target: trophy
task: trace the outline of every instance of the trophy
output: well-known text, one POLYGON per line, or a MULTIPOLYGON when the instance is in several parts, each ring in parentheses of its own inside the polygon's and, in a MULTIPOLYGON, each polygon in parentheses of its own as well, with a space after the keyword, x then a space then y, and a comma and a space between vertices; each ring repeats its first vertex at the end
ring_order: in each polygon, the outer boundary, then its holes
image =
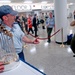
POLYGON ((5 66, 5 70, 3 71, 7 71, 12 69, 18 65, 19 63, 19 58, 17 54, 16 55, 16 51, 14 47, 13 41, 12 37, 13 39, 13 36, 11 32, 7 30, 6 29, 3 25, 0 24, 0 61, 2 61, 3 62, 5 66))

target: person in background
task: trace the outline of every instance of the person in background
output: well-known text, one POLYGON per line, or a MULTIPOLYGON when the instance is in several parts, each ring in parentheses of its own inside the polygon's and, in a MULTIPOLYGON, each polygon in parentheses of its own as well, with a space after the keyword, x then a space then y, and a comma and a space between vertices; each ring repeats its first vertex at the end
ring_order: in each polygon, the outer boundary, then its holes
POLYGON ((23 32, 23 26, 21 24, 20 16, 16 16, 15 22, 16 21, 17 22, 23 32))
POLYGON ((45 18, 44 13, 42 13, 40 22, 42 25, 42 29, 45 29, 45 18))
POLYGON ((45 18, 45 22, 47 20, 48 16, 47 12, 46 11, 45 18))
POLYGON ((72 25, 73 29, 72 38, 70 40, 70 44, 69 44, 71 49, 74 54, 73 57, 75 57, 75 20, 73 20, 70 24, 71 27, 72 25))
POLYGON ((16 15, 19 13, 17 11, 13 10, 11 6, 7 5, 2 5, 4 6, 0 6, 0 17, 2 21, 2 26, 3 24, 5 28, 13 34, 13 39, 14 45, 16 52, 19 56, 20 59, 24 62, 25 62, 23 51, 23 42, 33 44, 38 44, 39 42, 35 40, 32 40, 27 37, 26 37, 25 33, 21 30, 17 22, 16 24, 15 21, 16 15))
POLYGON ((52 12, 50 12, 49 15, 49 17, 46 21, 47 31, 48 37, 48 41, 46 42, 50 43, 51 41, 50 37, 51 35, 52 30, 55 24, 55 22, 52 12))
POLYGON ((74 21, 75 19, 75 9, 73 13, 74 15, 74 21))
POLYGON ((28 29, 29 27, 28 34, 31 30, 32 34, 34 34, 32 27, 32 24, 31 15, 29 14, 27 22, 28 24, 28 29))
POLYGON ((34 14, 33 21, 33 25, 35 33, 35 37, 38 37, 37 32, 37 30, 36 19, 37 14, 34 14))
POLYGON ((0 73, 4 71, 4 67, 3 62, 0 62, 0 73))
POLYGON ((37 30, 38 30, 40 22, 39 23, 39 19, 37 15, 36 20, 37 30))
POLYGON ((22 17, 23 22, 24 20, 24 26, 26 27, 24 27, 26 32, 28 32, 28 28, 27 21, 27 17, 25 13, 22 17))

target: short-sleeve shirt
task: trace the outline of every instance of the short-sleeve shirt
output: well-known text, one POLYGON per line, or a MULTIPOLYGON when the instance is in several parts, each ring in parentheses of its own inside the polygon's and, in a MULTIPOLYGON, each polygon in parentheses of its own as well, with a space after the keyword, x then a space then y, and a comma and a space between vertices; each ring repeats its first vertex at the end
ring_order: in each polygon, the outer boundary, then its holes
POLYGON ((54 18, 47 18, 46 23, 46 25, 49 25, 48 28, 53 28, 55 24, 55 22, 54 18))
POLYGON ((18 24, 16 23, 14 23, 12 28, 11 28, 6 25, 5 24, 6 29, 12 33, 13 34, 13 38, 14 46, 16 50, 17 53, 20 53, 22 50, 22 37, 25 36, 25 35, 21 29, 20 28, 18 24))

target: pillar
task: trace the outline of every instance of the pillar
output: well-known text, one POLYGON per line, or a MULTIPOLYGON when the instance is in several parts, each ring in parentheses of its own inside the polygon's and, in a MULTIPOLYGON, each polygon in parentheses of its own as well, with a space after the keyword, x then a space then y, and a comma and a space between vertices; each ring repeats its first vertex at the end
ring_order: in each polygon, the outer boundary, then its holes
MULTIPOLYGON (((55 0, 54 3, 54 7, 55 19, 55 23, 56 27, 55 25, 56 31, 62 28, 63 28, 63 42, 66 42, 67 40, 67 0, 55 0)), ((62 35, 61 31, 57 33, 56 36, 56 42, 61 43, 62 43, 62 35)))

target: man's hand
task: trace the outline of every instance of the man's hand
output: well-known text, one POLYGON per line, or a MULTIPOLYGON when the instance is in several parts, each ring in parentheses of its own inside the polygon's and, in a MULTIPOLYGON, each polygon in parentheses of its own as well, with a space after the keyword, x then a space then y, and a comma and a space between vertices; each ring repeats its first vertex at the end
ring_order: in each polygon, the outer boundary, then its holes
POLYGON ((39 40, 37 39, 36 38, 33 42, 33 44, 39 44, 39 40))
POLYGON ((0 73, 4 71, 4 67, 3 62, 0 62, 0 73))

